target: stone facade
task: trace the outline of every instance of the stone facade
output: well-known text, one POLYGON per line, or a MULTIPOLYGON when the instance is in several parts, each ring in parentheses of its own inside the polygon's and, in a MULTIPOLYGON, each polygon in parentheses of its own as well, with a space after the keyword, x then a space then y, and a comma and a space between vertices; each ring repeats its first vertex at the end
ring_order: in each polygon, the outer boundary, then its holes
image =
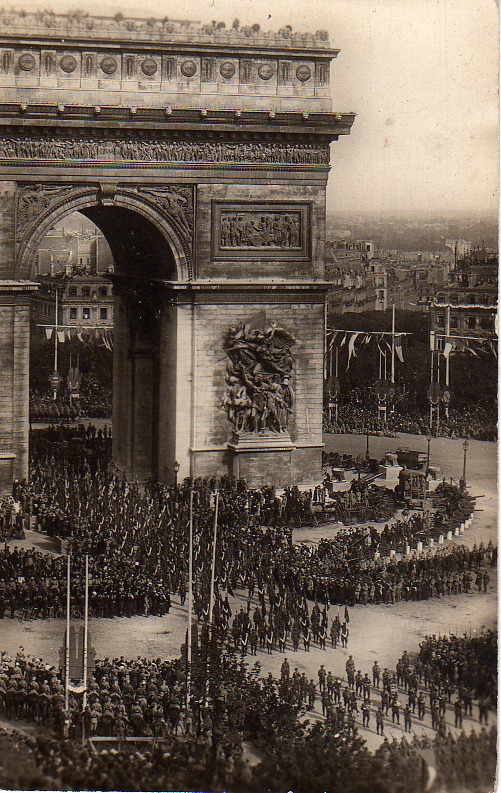
MULTIPOLYGON (((99 225, 114 257, 114 459, 129 477, 143 480, 150 476, 172 482, 174 460, 180 462, 180 477, 231 474, 246 477, 251 484, 313 482, 320 478, 324 307, 326 286, 324 277, 325 190, 329 167, 329 143, 349 133, 355 114, 331 112, 329 62, 337 55, 323 33, 299 35, 287 28, 272 35, 253 28, 196 27, 176 23, 39 14, 22 18, 5 12, 0 13, 0 195, 0 278, 18 280, 18 295, 26 299, 22 279, 30 278, 41 239, 51 225, 77 210, 99 225), (254 321, 256 315, 294 337, 292 380, 294 404, 285 429, 248 439, 236 437, 223 407, 228 363, 223 344, 230 328, 254 321)), ((17 319, 4 315, 2 360, 19 373, 18 400, 5 413, 2 430, 19 470, 26 467, 27 431, 27 339, 22 310, 17 319)), ((265 376, 276 391, 279 383, 271 370, 265 376)), ((0 391, 0 410, 7 405, 8 393, 0 391)))

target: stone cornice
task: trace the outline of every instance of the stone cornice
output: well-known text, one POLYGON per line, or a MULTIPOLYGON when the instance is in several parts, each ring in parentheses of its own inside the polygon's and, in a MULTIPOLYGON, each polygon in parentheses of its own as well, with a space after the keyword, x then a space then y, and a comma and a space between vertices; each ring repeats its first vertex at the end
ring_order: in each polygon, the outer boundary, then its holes
POLYGON ((130 133, 149 129, 179 131, 191 130, 206 133, 229 132, 239 134, 250 132, 265 134, 291 133, 316 136, 323 135, 332 139, 349 134, 356 117, 355 113, 338 112, 338 113, 255 110, 161 107, 145 107, 73 105, 30 103, 0 103, 0 128, 10 127, 19 129, 47 127, 63 130, 74 129, 89 129, 89 124, 94 129, 125 129, 130 133))

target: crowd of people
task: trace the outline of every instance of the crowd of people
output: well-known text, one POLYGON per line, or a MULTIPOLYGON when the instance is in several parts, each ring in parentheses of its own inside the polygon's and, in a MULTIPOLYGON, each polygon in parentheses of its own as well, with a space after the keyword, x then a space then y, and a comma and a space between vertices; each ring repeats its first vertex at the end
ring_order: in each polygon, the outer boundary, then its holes
MULTIPOLYGON (((347 528, 315 546, 292 543, 292 527, 310 520, 313 495, 290 487, 279 497, 272 488, 249 489, 243 481, 232 480, 185 482, 176 488, 150 483, 144 492, 123 480, 109 464, 110 432, 85 429, 49 428, 40 432, 32 448, 32 473, 30 482, 15 482, 14 497, 19 513, 35 521, 39 531, 64 539, 72 556, 72 606, 74 615, 83 612, 84 556, 88 554, 92 586, 89 595, 90 613, 99 617, 163 615, 169 611, 173 594, 184 604, 187 593, 189 503, 193 485, 194 563, 193 590, 194 612, 207 624, 211 576, 215 489, 218 485, 218 525, 214 621, 218 635, 244 651, 256 654, 257 648, 269 651, 332 641, 332 630, 338 631, 335 642, 347 640, 341 625, 324 618, 315 626, 307 601, 344 606, 426 599, 486 589, 489 579, 487 568, 497 558, 493 545, 469 550, 461 545, 407 555, 405 545, 415 548, 423 533, 422 517, 398 521, 380 531, 373 526, 347 528), (232 615, 228 597, 241 590, 248 601, 242 614, 232 615)), ((0 553, 0 616, 32 619, 62 616, 65 607, 66 567, 63 559, 39 551, 23 550, 9 546, 0 553)), ((463 499, 457 488, 442 484, 438 490, 443 515, 455 514, 463 499)), ((355 481, 350 492, 341 495, 356 504, 373 496, 365 483, 355 481)))
POLYGON ((420 791, 425 766, 436 770, 438 782, 451 791, 467 783, 493 782, 496 757, 495 728, 488 731, 490 711, 495 710, 497 687, 497 633, 485 630, 478 636, 426 637, 417 656, 404 652, 393 669, 381 669, 376 659, 369 670, 362 671, 351 655, 346 659, 346 674, 339 678, 321 664, 315 679, 309 679, 284 658, 279 677, 261 676, 231 655, 217 651, 213 669, 202 663, 192 678, 193 687, 187 708, 186 671, 181 661, 113 658, 97 661, 89 680, 86 704, 80 694, 71 693, 66 711, 62 673, 19 650, 15 658, 0 654, 0 711, 7 719, 32 719, 47 728, 42 736, 23 740, 23 748, 34 763, 25 762, 18 778, 24 789, 99 789, 104 790, 235 789, 245 793, 262 789, 320 791, 420 791), (384 739, 373 755, 365 749, 363 736, 373 730, 384 739), (81 736, 114 739, 100 750, 81 743, 81 736), (466 734, 463 721, 466 717, 481 728, 466 734), (248 741, 258 758, 251 764, 244 748, 248 741), (322 714, 320 721, 304 721, 313 709, 322 714), (140 750, 136 738, 150 738, 150 742, 140 750), (409 739, 396 740, 402 726, 409 739), (425 735, 431 724, 435 738, 425 735))
MULTIPOLYGON (((368 427, 374 432, 391 435, 402 433, 425 435, 429 432, 429 409, 420 409, 404 396, 398 396, 395 404, 387 404, 386 421, 378 419, 378 402, 374 388, 355 387, 338 402, 337 419, 333 408, 324 412, 324 431, 334 433, 365 434, 368 427)), ((445 408, 441 409, 440 423, 437 435, 442 437, 474 439, 488 441, 497 441, 497 414, 495 410, 489 411, 479 405, 470 405, 459 408, 449 407, 449 416, 445 416, 445 408)))
POLYGON ((93 418, 110 419, 112 414, 112 395, 109 389, 102 384, 97 377, 87 373, 82 380, 81 390, 78 398, 72 398, 66 389, 58 390, 56 399, 52 398, 54 393, 44 389, 30 389, 30 421, 35 422, 75 422, 82 416, 93 418))

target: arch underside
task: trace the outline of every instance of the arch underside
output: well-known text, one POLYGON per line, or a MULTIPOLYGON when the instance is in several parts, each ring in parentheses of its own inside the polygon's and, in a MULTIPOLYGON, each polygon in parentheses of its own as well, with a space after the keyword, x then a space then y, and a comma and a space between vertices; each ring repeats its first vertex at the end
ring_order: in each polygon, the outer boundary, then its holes
POLYGON ((88 218, 101 230, 111 249, 117 271, 130 276, 152 279, 159 278, 167 280, 186 281, 191 278, 191 241, 188 227, 182 226, 159 204, 157 195, 142 195, 138 190, 114 189, 109 196, 95 185, 80 187, 27 185, 19 190, 17 206, 16 241, 17 245, 16 274, 18 278, 30 278, 37 250, 44 236, 55 224, 74 212, 80 212, 88 218))

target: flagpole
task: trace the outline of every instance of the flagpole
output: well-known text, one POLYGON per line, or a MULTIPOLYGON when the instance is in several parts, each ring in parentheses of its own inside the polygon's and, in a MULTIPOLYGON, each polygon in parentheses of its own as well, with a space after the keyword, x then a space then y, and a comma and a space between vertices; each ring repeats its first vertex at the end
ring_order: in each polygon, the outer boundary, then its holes
MULTIPOLYGON (((56 291, 55 314, 54 341, 54 372, 57 373, 58 369, 58 310, 59 306, 58 299, 58 295, 59 291, 56 284, 56 291)), ((57 391, 55 388, 53 391, 53 399, 56 400, 57 398, 57 391)))
POLYGON ((392 325, 391 358, 391 381, 394 385, 395 377, 395 303, 392 306, 392 325))
POLYGON ((69 682, 70 660, 70 620, 71 598, 70 592, 71 574, 71 554, 68 552, 67 561, 67 592, 66 615, 66 635, 65 658, 65 711, 68 712, 69 708, 69 682))
MULTIPOLYGON (((336 346, 335 353, 335 371, 336 385, 337 387, 338 377, 339 362, 338 360, 339 352, 339 348, 340 347, 336 346)), ((335 417, 336 425, 338 422, 338 405, 339 393, 336 393, 335 406, 335 417)))
POLYGON ((216 557, 217 534, 219 501, 219 491, 216 491, 215 500, 215 510, 213 536, 212 562, 211 571, 210 596, 209 604, 208 629, 207 659, 205 683, 205 705, 207 702, 209 663, 209 654, 212 641, 213 631, 213 617, 215 593, 215 579, 216 557))
MULTIPOLYGON (((450 352, 445 358, 445 385, 447 389, 449 386, 450 374, 450 352)), ((450 302, 446 308, 446 332, 448 338, 450 335, 450 302)), ((447 419, 449 415, 449 408, 448 404, 445 404, 445 415, 447 419)))
POLYGON ((190 704, 191 673, 192 651, 192 622, 193 600, 192 580, 193 566, 193 498, 194 492, 192 488, 190 491, 189 510, 189 549, 188 572, 188 616, 187 639, 187 665, 186 688, 186 708, 189 712, 190 704))
POLYGON ((88 622, 89 600, 89 565, 88 567, 89 559, 88 554, 85 555, 85 596, 84 619, 84 636, 83 659, 83 684, 84 688, 83 695, 83 709, 85 709, 87 702, 87 675, 88 653, 88 622))

